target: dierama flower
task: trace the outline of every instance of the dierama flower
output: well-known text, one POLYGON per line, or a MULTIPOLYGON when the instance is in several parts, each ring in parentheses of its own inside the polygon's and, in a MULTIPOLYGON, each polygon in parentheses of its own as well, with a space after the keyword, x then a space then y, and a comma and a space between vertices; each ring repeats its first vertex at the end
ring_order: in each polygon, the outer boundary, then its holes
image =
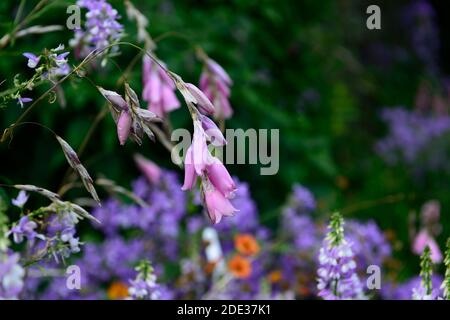
POLYGON ((438 263, 442 261, 442 254, 438 245, 434 239, 431 235, 429 235, 428 231, 424 229, 420 231, 418 235, 416 237, 413 244, 413 252, 418 255, 421 255, 424 251, 424 249, 428 246, 430 249, 431 255, 431 259, 434 263, 438 263))
POLYGON ((181 189, 184 191, 191 190, 194 185, 196 181, 197 175, 195 171, 193 160, 193 153, 192 144, 188 149, 185 156, 184 165, 184 183, 181 189))
POLYGON ((214 122, 209 118, 207 116, 201 115, 200 119, 201 119, 202 128, 203 128, 209 141, 211 141, 212 144, 216 146, 222 146, 228 143, 220 130, 214 122))
POLYGON ((148 102, 148 109, 152 111, 161 118, 166 114, 180 107, 180 103, 177 98, 175 92, 175 84, 161 67, 159 64, 152 60, 149 56, 145 55, 143 59, 143 87, 144 87, 142 96, 144 101, 148 102))
POLYGON ((192 144, 192 160, 196 174, 200 177, 208 164, 209 156, 209 152, 207 146, 206 139, 206 135, 199 120, 195 120, 194 123, 194 130, 192 144))
POLYGON ((128 105, 121 95, 116 92, 108 90, 106 90, 100 87, 97 87, 102 95, 103 95, 105 99, 107 99, 114 108, 119 111, 126 110, 128 109, 128 105))
POLYGON ((206 165, 206 173, 209 179, 212 184, 224 197, 228 198, 232 198, 236 190, 236 186, 232 178, 223 164, 220 160, 215 157, 212 157, 211 164, 206 165))
POLYGON ((27 66, 31 68, 35 68, 38 64, 40 60, 41 57, 39 56, 37 56, 32 53, 26 52, 27 53, 23 53, 23 57, 24 55, 28 60, 27 66))
POLYGON ((29 196, 27 195, 26 191, 21 190, 16 198, 11 201, 13 205, 19 208, 23 208, 23 207, 28 200, 29 196))
POLYGON ((203 189, 204 197, 209 217, 213 224, 216 224, 220 222, 223 216, 233 216, 238 210, 234 208, 230 201, 219 191, 206 179, 204 179, 203 184, 203 189))
POLYGON ((186 87, 192 96, 196 99, 197 102, 197 106, 200 112, 204 114, 214 114, 215 110, 214 106, 208 97, 198 88, 194 85, 190 83, 185 83, 186 87))
POLYGON ((120 145, 124 145, 130 133, 132 122, 132 118, 130 114, 127 110, 121 112, 120 116, 117 123, 117 132, 120 144, 120 145))
POLYGON ((116 124, 119 138, 119 142, 123 145, 128 137, 141 146, 144 135, 147 135, 153 142, 155 138, 150 126, 152 122, 161 122, 161 119, 152 112, 140 107, 140 103, 137 95, 134 90, 130 87, 128 83, 125 83, 125 99, 116 92, 97 87, 103 96, 107 99, 111 106, 110 110, 113 118, 116 124))
POLYGON ((10 231, 7 234, 8 236, 12 234, 15 243, 21 243, 25 237, 29 240, 34 240, 32 239, 38 238, 42 240, 45 240, 45 236, 41 234, 38 234, 35 230, 37 227, 37 223, 31 220, 30 220, 28 216, 23 216, 16 225, 12 227, 10 231))
POLYGON ((151 183, 156 184, 159 182, 161 175, 161 169, 153 162, 143 157, 142 155, 137 154, 133 157, 137 165, 140 170, 151 183))
POLYGON ((214 116, 220 119, 227 119, 231 117, 233 113, 229 100, 230 92, 230 87, 232 84, 232 80, 223 68, 218 63, 213 60, 208 58, 206 61, 204 70, 200 78, 200 88, 214 105, 216 109, 214 116))

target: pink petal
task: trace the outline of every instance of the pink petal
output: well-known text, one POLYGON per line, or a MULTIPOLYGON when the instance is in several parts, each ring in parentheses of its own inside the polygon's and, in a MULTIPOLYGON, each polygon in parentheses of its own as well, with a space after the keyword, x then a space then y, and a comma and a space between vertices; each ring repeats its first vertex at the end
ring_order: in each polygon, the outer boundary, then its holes
POLYGON ((206 137, 204 132, 199 121, 194 121, 194 131, 192 144, 193 150, 193 154, 192 158, 195 170, 197 175, 201 176, 206 166, 208 153, 206 142, 206 137))
POLYGON ((224 197, 228 198, 232 198, 236 190, 236 186, 232 178, 227 170, 220 160, 214 157, 214 163, 207 165, 206 169, 208 177, 210 181, 213 185, 224 197))
POLYGON ((176 96, 176 95, 173 90, 169 86, 165 85, 163 85, 162 90, 162 109, 167 113, 179 108, 180 107, 180 103, 176 96))
POLYGON ((185 159, 184 164, 185 175, 184 176, 184 183, 182 187, 183 192, 184 191, 192 189, 196 181, 197 176, 195 172, 195 169, 193 163, 193 155, 192 146, 188 148, 185 159))
POLYGON ((208 67, 211 71, 212 72, 219 77, 226 83, 230 85, 232 84, 232 81, 230 77, 226 71, 215 61, 211 59, 208 59, 207 64, 208 67))

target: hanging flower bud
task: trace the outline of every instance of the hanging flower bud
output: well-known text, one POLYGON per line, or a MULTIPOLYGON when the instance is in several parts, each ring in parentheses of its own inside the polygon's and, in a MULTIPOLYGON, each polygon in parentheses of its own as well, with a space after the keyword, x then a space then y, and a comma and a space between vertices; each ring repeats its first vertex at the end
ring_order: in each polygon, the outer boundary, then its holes
POLYGON ((232 81, 230 77, 222 67, 218 63, 211 59, 207 59, 206 61, 204 70, 200 78, 200 88, 214 105, 216 109, 214 114, 215 118, 229 119, 233 113, 229 100, 230 92, 230 86, 232 85, 232 81))
POLYGON ((115 92, 114 91, 106 90, 100 87, 97 87, 102 95, 105 97, 116 110, 127 110, 128 108, 126 101, 122 98, 122 96, 115 92))
POLYGON ((190 83, 186 83, 186 87, 194 98, 197 100, 197 106, 200 112, 204 114, 214 114, 215 110, 214 106, 206 95, 198 88, 194 85, 190 83))
POLYGON ((132 118, 129 112, 125 110, 121 112, 120 116, 117 123, 117 132, 120 144, 120 145, 124 145, 130 133, 130 131, 132 123, 132 118))

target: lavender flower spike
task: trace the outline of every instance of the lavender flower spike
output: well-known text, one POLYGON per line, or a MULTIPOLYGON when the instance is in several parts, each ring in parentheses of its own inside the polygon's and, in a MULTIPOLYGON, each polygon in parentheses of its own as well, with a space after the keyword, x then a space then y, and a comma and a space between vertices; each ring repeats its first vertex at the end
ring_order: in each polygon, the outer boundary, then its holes
POLYGON ((317 287, 319 291, 318 295, 326 300, 357 299, 365 299, 362 285, 356 271, 356 264, 354 258, 354 254, 351 248, 351 244, 347 242, 344 236, 344 222, 342 216, 338 213, 333 213, 330 224, 328 228, 329 230, 319 254, 318 284, 317 287))
POLYGON ((426 246, 421 257, 421 264, 420 262, 421 270, 420 274, 422 278, 419 286, 413 289, 412 296, 413 300, 437 300, 439 292, 437 289, 433 289, 432 282, 432 268, 431 251, 429 246, 426 246))

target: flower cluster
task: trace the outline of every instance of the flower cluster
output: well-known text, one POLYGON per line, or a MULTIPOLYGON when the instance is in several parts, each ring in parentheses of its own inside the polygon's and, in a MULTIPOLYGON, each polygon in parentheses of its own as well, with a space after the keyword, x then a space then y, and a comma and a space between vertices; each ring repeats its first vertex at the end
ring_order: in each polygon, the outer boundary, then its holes
POLYGON ((161 120, 151 111, 141 108, 138 97, 134 90, 125 82, 125 100, 122 96, 115 92, 98 87, 100 92, 110 104, 110 108, 111 114, 117 126, 117 133, 120 145, 124 145, 128 138, 129 137, 140 146, 145 133, 151 140, 154 140, 154 135, 150 127, 153 123, 161 120))
POLYGON ((148 109, 155 113, 158 117, 163 118, 168 113, 180 107, 180 103, 177 98, 174 92, 176 88, 172 79, 168 76, 166 71, 161 66, 166 67, 161 61, 156 62, 146 55, 144 55, 143 62, 143 91, 142 96, 144 101, 148 102, 148 109))
MULTIPOLYGON (((83 28, 77 29, 75 31, 74 38, 70 40, 70 45, 75 48, 75 55, 81 57, 85 57, 95 50, 102 50, 113 44, 122 38, 123 34, 123 26, 117 21, 120 17, 115 9, 105 0, 78 0, 77 5, 88 10, 85 15, 86 19, 83 28)), ((112 54, 117 53, 119 47, 113 46, 108 50, 112 54)))
POLYGON ((233 113, 229 100, 230 92, 230 88, 232 84, 232 80, 225 70, 215 61, 206 57, 203 71, 201 75, 199 84, 200 88, 213 103, 216 108, 214 115, 216 119, 227 119, 231 117, 233 113))
POLYGON ((410 39, 413 49, 418 57, 425 66, 428 72, 436 73, 439 68, 437 64, 439 53, 440 42, 439 39, 439 33, 436 20, 436 14, 431 3, 427 0, 415 0, 405 8, 404 13, 405 26, 409 32, 410 39))
POLYGON ((216 224, 220 222, 223 216, 233 216, 237 210, 232 204, 229 199, 233 197, 236 190, 236 185, 222 162, 216 157, 211 154, 208 148, 207 141, 214 145, 219 146, 225 145, 226 141, 221 132, 214 122, 205 115, 214 113, 214 106, 201 90, 192 84, 188 83, 181 83, 177 81, 176 83, 184 97, 190 109, 193 120, 194 132, 191 146, 187 149, 184 162, 185 168, 185 174, 183 190, 191 190, 196 183, 197 177, 201 177, 202 193, 202 197, 205 202, 208 214, 212 222, 216 224))
POLYGON ((20 83, 15 79, 15 86, 17 91, 11 96, 15 99, 17 99, 19 105, 23 107, 25 103, 32 102, 32 98, 22 96, 22 92, 26 90, 31 90, 36 86, 43 81, 48 81, 55 83, 62 76, 69 74, 71 69, 68 63, 67 57, 70 52, 60 52, 64 50, 64 45, 60 45, 53 49, 43 51, 40 55, 36 55, 30 52, 23 53, 23 56, 28 59, 27 66, 35 71, 33 77, 27 81, 20 83))
POLYGON ((330 224, 328 228, 329 230, 319 254, 318 284, 319 296, 326 300, 345 299, 365 299, 362 284, 356 272, 356 263, 354 259, 354 254, 352 250, 352 245, 348 242, 344 236, 344 224, 342 216, 336 212, 331 218, 330 224))

